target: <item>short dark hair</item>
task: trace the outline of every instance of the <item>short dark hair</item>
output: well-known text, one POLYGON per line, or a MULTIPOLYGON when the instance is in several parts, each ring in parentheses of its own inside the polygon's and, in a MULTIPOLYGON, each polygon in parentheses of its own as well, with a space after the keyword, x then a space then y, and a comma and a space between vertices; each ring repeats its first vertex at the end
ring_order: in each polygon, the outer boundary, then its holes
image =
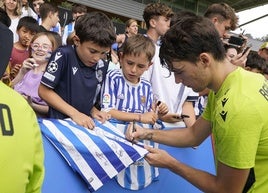
POLYGON ((181 19, 185 17, 191 16, 195 16, 196 14, 193 12, 188 11, 184 10, 180 11, 174 14, 171 19, 170 24, 170 26, 174 25, 176 23, 181 19))
POLYGON ((259 56, 257 52, 251 51, 247 57, 247 61, 246 62, 245 67, 248 67, 252 69, 257 69, 262 72, 264 71, 265 67, 267 64, 266 65, 266 60, 260 56, 259 56))
POLYGON ((91 41, 102 47, 110 47, 116 40, 116 35, 112 21, 105 14, 101 12, 93 12, 85 14, 79 17, 75 23, 75 33, 80 40, 81 44, 82 43, 86 41, 91 41))
POLYGON ((204 16, 211 19, 211 18, 216 16, 222 21, 231 19, 230 20, 231 22, 230 21, 231 26, 231 30, 235 30, 237 28, 238 24, 238 15, 237 17, 235 11, 232 7, 225 3, 213 3, 215 4, 211 4, 207 9, 204 14, 204 16))
POLYGON ((169 29, 166 33, 162 38, 162 44, 160 48, 160 52, 159 56, 161 60, 163 65, 172 71, 172 61, 188 61, 192 63, 196 63, 199 59, 199 55, 204 52, 209 53, 213 56, 215 60, 220 61, 225 60, 225 50, 218 32, 215 28, 212 22, 208 19, 201 16, 189 16, 181 19, 169 29))
POLYGON ((79 5, 74 5, 71 10, 73 14, 74 13, 87 13, 87 7, 84 5, 77 4, 79 5))
POLYGON ((24 27, 32 32, 36 32, 36 34, 39 30, 39 28, 40 28, 38 23, 37 20, 32 17, 28 16, 24 16, 26 17, 22 17, 19 21, 17 26, 17 30, 18 30, 22 27, 24 27))
POLYGON ((59 11, 58 7, 53 4, 49 3, 44 3, 40 5, 40 9, 39 10, 40 14, 40 18, 43 20, 47 18, 49 13, 50 12, 55 13, 59 12, 59 11))

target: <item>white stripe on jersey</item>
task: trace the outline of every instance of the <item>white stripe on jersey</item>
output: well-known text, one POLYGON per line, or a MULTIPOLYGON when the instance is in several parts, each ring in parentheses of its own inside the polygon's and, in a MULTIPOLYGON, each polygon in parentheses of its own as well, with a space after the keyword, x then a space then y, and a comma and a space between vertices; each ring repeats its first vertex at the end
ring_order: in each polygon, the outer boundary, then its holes
POLYGON ((152 94, 151 85, 148 81, 143 78, 142 77, 139 83, 134 85, 125 79, 122 73, 122 69, 114 69, 116 70, 109 71, 106 77, 102 95, 102 106, 103 110, 112 109, 116 109, 125 112, 139 113, 143 113, 151 111, 152 98, 152 94))
POLYGON ((94 130, 89 130, 77 125, 72 120, 62 120, 50 119, 52 120, 39 119, 39 125, 44 136, 46 136, 73 169, 79 173, 88 185, 90 191, 95 191, 101 187, 106 182, 116 175, 121 171, 137 160, 142 158, 148 151, 142 147, 131 143, 125 139, 123 134, 116 128, 109 123, 102 124, 96 121, 96 126, 94 130))

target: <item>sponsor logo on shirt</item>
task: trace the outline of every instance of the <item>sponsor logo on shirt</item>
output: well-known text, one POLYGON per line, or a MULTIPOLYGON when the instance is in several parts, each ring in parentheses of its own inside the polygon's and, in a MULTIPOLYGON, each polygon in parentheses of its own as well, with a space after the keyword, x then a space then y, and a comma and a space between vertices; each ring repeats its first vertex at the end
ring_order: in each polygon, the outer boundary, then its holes
POLYGON ((49 80, 53 82, 55 80, 55 76, 47 72, 45 72, 43 76, 49 80))
POLYGON ((78 69, 77 67, 72 67, 73 75, 75 75, 78 69))

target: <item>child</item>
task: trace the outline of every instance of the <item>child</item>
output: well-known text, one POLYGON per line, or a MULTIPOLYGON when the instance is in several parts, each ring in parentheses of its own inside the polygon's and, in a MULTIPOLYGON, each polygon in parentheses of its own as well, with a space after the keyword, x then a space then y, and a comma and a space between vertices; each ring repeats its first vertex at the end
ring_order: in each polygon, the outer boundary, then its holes
POLYGON ((64 27, 63 33, 62 35, 62 39, 63 45, 66 45, 67 44, 67 40, 68 38, 72 33, 74 31, 75 21, 78 17, 87 13, 87 7, 83 5, 78 4, 78 5, 73 6, 72 9, 72 18, 73 20, 65 26, 64 27))
POLYGON ((115 42, 116 36, 112 22, 105 14, 98 12, 92 12, 79 17, 75 26, 74 46, 65 46, 60 48, 53 53, 46 70, 41 80, 41 83, 39 89, 39 95, 49 104, 49 117, 59 119, 70 118, 75 122, 80 125, 90 129, 93 129, 95 125, 92 117, 101 121, 106 121, 110 116, 106 113, 98 110, 98 101, 100 89, 107 72, 108 64, 103 59, 108 52, 109 54, 112 43, 115 42))
POLYGON ((33 37, 38 31, 39 30, 39 26, 36 20, 30 16, 26 16, 22 18, 19 21, 17 28, 17 33, 19 38, 17 42, 14 43, 12 51, 10 60, 10 64, 9 66, 11 71, 10 75, 10 79, 13 80, 16 76, 21 66, 23 61, 28 58, 30 53, 28 48, 33 37))
MULTIPOLYGON (((126 123, 133 121, 150 124, 154 124, 159 116, 156 115, 163 115, 168 112, 168 108, 164 103, 160 103, 156 108, 154 101, 150 83, 141 76, 149 67, 152 63, 151 61, 154 55, 155 47, 152 41, 148 38, 139 34, 135 36, 129 37, 127 41, 123 44, 121 49, 119 50, 119 54, 121 69, 117 69, 110 71, 107 75, 103 89, 102 102, 102 110, 107 111, 112 117, 118 121, 117 128, 121 129, 123 133, 127 125, 126 123)), ((144 188, 154 181, 157 180, 158 172, 157 168, 153 168, 144 160, 140 160, 118 174, 117 181, 122 187, 133 190, 136 190, 144 188)), ((154 146, 157 144, 151 143, 151 144, 146 141, 142 141, 147 145, 149 144, 154 146)))
POLYGON ((12 86, 13 84, 15 90, 24 96, 36 113, 38 117, 46 117, 48 112, 48 107, 46 103, 39 97, 38 93, 38 89, 42 75, 48 63, 48 59, 50 58, 52 52, 59 46, 52 33, 53 32, 40 32, 35 35, 32 40, 31 46, 31 58, 27 58, 23 63, 22 67, 19 72, 15 79, 12 82, 12 86))

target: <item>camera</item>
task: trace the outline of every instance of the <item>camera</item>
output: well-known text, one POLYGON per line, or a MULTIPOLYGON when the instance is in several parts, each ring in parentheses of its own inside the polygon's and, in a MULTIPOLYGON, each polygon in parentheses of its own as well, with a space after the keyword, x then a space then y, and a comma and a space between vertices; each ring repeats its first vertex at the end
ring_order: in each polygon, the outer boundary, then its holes
POLYGON ((244 44, 245 40, 243 37, 236 36, 233 35, 232 37, 231 35, 228 41, 228 44, 233 45, 239 47, 240 47, 244 44))

